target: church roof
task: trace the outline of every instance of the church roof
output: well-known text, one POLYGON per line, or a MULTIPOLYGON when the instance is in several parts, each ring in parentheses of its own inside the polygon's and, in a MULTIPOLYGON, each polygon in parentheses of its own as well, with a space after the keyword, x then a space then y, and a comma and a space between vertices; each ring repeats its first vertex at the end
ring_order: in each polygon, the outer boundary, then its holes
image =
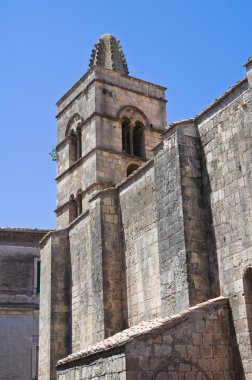
POLYGON ((119 41, 113 35, 109 34, 104 34, 95 45, 94 49, 92 51, 89 67, 91 68, 96 65, 100 66, 105 67, 114 71, 125 74, 129 74, 127 63, 119 41))

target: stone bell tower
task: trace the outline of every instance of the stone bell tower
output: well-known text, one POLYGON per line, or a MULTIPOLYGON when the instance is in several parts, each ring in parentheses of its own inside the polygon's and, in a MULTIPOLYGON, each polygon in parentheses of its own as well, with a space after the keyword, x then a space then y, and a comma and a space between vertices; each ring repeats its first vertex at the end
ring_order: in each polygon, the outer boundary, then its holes
POLYGON ((39 380, 56 379, 55 365, 59 359, 95 343, 125 328, 122 281, 122 262, 118 204, 116 185, 153 157, 152 149, 159 143, 166 124, 166 113, 165 88, 130 76, 125 58, 119 41, 109 33, 99 39, 92 52, 89 69, 57 103, 58 137, 57 151, 58 157, 57 196, 57 230, 47 235, 41 244, 42 265, 41 270, 41 281, 44 285, 41 290, 39 380))
POLYGON ((65 228, 77 216, 88 208, 88 199, 94 191, 119 183, 135 168, 141 165, 152 157, 152 149, 160 141, 160 135, 166 124, 166 118, 164 88, 129 76, 126 60, 118 40, 109 33, 101 37, 93 49, 88 72, 57 102, 58 112, 58 143, 57 147, 58 157, 57 200, 57 219, 59 228, 65 228))

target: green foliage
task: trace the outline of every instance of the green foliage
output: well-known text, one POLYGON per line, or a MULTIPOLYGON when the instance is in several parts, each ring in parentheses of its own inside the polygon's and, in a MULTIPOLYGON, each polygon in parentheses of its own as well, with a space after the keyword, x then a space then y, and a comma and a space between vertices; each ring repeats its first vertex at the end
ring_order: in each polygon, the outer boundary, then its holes
POLYGON ((52 161, 55 162, 59 159, 58 158, 57 152, 55 147, 53 148, 52 149, 49 153, 50 156, 52 161))

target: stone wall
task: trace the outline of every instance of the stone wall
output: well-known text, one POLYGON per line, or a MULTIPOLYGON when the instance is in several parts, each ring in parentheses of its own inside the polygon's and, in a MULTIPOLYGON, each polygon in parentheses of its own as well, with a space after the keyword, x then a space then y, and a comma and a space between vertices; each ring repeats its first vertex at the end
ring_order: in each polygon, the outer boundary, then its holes
POLYGON ((252 96, 247 81, 243 80, 240 84, 235 87, 223 100, 201 115, 197 121, 204 155, 203 165, 203 178, 205 203, 211 209, 212 217, 212 252, 217 251, 221 294, 229 296, 240 350, 243 360, 243 365, 248 377, 252 376, 251 357, 251 352, 248 321, 252 316, 244 296, 245 290, 243 280, 246 269, 252 265, 252 221, 251 217, 252 205, 252 193, 251 189, 252 173, 252 152, 251 148, 252 140, 252 96))
POLYGON ((58 374, 58 380, 80 380, 84 379, 97 380, 99 379, 104 380, 127 380, 126 369, 126 359, 124 350, 119 348, 119 349, 113 351, 112 354, 108 353, 103 355, 95 356, 89 359, 83 360, 82 365, 75 366, 70 368, 63 371, 58 374))
MULTIPOLYGON (((202 379, 206 380, 213 379, 234 379, 236 370, 239 364, 239 356, 232 345, 229 307, 227 299, 219 298, 199 305, 174 316, 142 323, 126 330, 100 343, 74 355, 71 355, 58 363, 58 380, 112 379, 139 380, 183 379, 187 380, 196 379, 202 379)), ((240 371, 239 380, 244 375, 240 371)))
POLYGON ((131 326, 143 320, 154 318, 160 315, 160 283, 157 232, 156 209, 155 188, 153 162, 148 165, 119 186, 119 204, 121 216, 121 244, 123 255, 124 265, 123 276, 125 276, 125 287, 124 304, 126 325, 131 326))
POLYGON ((61 358, 67 355, 71 350, 70 308, 71 302, 71 271, 68 232, 69 231, 64 230, 60 231, 52 232, 41 242, 41 281, 42 285, 41 290, 40 317, 39 332, 39 380, 52 380, 56 379, 56 374, 55 363, 61 358))
POLYGON ((206 243, 205 218, 202 194, 200 148, 195 127, 188 124, 186 129, 177 129, 169 131, 162 144, 157 145, 154 159, 158 237, 159 262, 162 316, 169 315, 201 302, 209 298, 209 277, 208 254, 206 243))
POLYGON ((95 85, 94 87, 95 71, 91 70, 88 72, 57 102, 58 112, 57 118, 58 122, 58 140, 57 138, 58 144, 64 140, 66 136, 66 129, 72 116, 75 114, 79 114, 84 120, 88 119, 93 112, 95 112, 95 85))
POLYGON ((102 258, 104 305, 104 314, 105 332, 104 336, 108 337, 122 330, 123 328, 123 312, 122 289, 122 264, 121 259, 119 226, 118 207, 118 195, 116 189, 108 189, 97 196, 100 198, 101 216, 102 248, 103 246, 102 258))
POLYGON ((39 326, 40 332, 39 342, 40 346, 39 355, 39 379, 47 380, 50 376, 50 359, 51 361, 50 353, 51 319, 51 301, 50 297, 51 293, 51 271, 50 246, 50 240, 48 240, 44 246, 43 244, 43 257, 41 261, 41 277, 42 285, 41 289, 40 312, 40 322, 39 326))
POLYGON ((39 315, 38 311, 20 307, 15 310, 7 308, 4 311, 1 306, 0 313, 0 356, 1 360, 0 367, 0 380, 33 380, 37 379, 38 359, 38 343, 39 315))
MULTIPOLYGON (((96 147, 96 118, 93 118, 82 127, 82 135, 81 133, 82 141, 82 155, 84 156, 96 147)), ((70 154, 69 149, 70 140, 69 139, 65 139, 61 145, 59 146, 57 151, 58 157, 58 175, 59 175, 65 172, 69 167, 70 166, 69 157, 70 154)), ((76 122, 76 125, 72 126, 73 129, 76 129, 77 124, 76 122)), ((66 123, 69 121, 68 119, 66 123)))
MULTIPOLYGON (((83 158, 82 162, 78 164, 73 168, 66 173, 57 178, 57 207, 61 206, 65 204, 69 201, 71 195, 73 194, 75 197, 79 189, 84 190, 97 181, 96 162, 96 156, 95 151, 86 158, 83 158)), ((63 213, 58 221, 58 228, 66 228, 69 224, 69 216, 67 212, 65 216, 63 213)))
POLYGON ((39 258, 38 248, 33 246, 18 246, 13 244, 3 245, 2 246, 0 241, 0 264, 1 272, 0 279, 1 299, 6 294, 9 298, 16 294, 20 294, 24 296, 30 297, 34 294, 34 290, 36 286, 34 283, 34 272, 35 258, 39 258))
POLYGON ((122 328, 122 307, 121 284, 121 264, 119 240, 117 193, 113 190, 107 190, 101 192, 90 200, 90 210, 81 216, 69 226, 69 232, 71 259, 72 297, 72 352, 75 352, 99 341, 121 330, 122 328))
POLYGON ((92 344, 96 341, 95 337, 97 313, 96 307, 94 300, 92 281, 95 275, 93 268, 94 264, 91 253, 91 243, 90 220, 88 213, 87 215, 82 216, 78 223, 74 223, 69 232, 71 258, 72 296, 72 353, 88 345, 92 344))
POLYGON ((141 167, 146 161, 145 159, 141 159, 137 157, 133 157, 127 154, 119 154, 115 152, 111 151, 98 150, 97 153, 97 180, 109 183, 115 185, 119 183, 124 180, 127 176, 127 167, 131 164, 135 164, 141 167))
POLYGON ((159 146, 154 159, 157 212, 158 236, 159 262, 160 281, 161 285, 162 315, 170 315, 183 309, 189 306, 189 297, 187 277, 187 268, 186 251, 184 235, 184 220, 179 157, 179 152, 178 135, 175 133, 172 137, 168 138, 163 144, 159 146))

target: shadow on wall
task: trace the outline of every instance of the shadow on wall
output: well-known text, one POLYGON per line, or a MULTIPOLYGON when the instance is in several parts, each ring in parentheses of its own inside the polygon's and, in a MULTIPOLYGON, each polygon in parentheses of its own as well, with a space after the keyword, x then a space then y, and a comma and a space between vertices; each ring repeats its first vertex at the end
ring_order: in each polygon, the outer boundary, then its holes
POLYGON ((246 309, 247 321, 249 334, 250 344, 250 349, 252 349, 252 268, 250 267, 246 269, 243 279, 244 290, 244 294, 246 309))
POLYGON ((211 298, 219 297, 220 293, 219 272, 217 253, 216 240, 215 232, 213 224, 213 219, 211 207, 211 202, 210 198, 212 193, 211 184, 206 164, 206 160, 203 146, 200 137, 199 139, 199 144, 201 152, 201 162, 202 184, 202 193, 203 203, 205 218, 206 234, 207 240, 207 246, 209 261, 209 281, 211 289, 211 298))
POLYGON ((245 376, 241 358, 240 354, 239 347, 236 336, 232 312, 232 310, 229 306, 229 320, 231 337, 232 341, 231 341, 233 356, 233 362, 235 374, 235 380, 245 380, 245 376))
POLYGON ((119 225, 118 223, 120 234, 120 242, 121 260, 122 276, 121 285, 122 303, 123 313, 123 317, 122 328, 123 330, 129 327, 128 318, 128 302, 127 298, 128 298, 127 290, 126 269, 126 257, 125 253, 126 251, 125 234, 122 221, 122 214, 120 202, 120 197, 119 195, 118 204, 118 209, 119 225))

